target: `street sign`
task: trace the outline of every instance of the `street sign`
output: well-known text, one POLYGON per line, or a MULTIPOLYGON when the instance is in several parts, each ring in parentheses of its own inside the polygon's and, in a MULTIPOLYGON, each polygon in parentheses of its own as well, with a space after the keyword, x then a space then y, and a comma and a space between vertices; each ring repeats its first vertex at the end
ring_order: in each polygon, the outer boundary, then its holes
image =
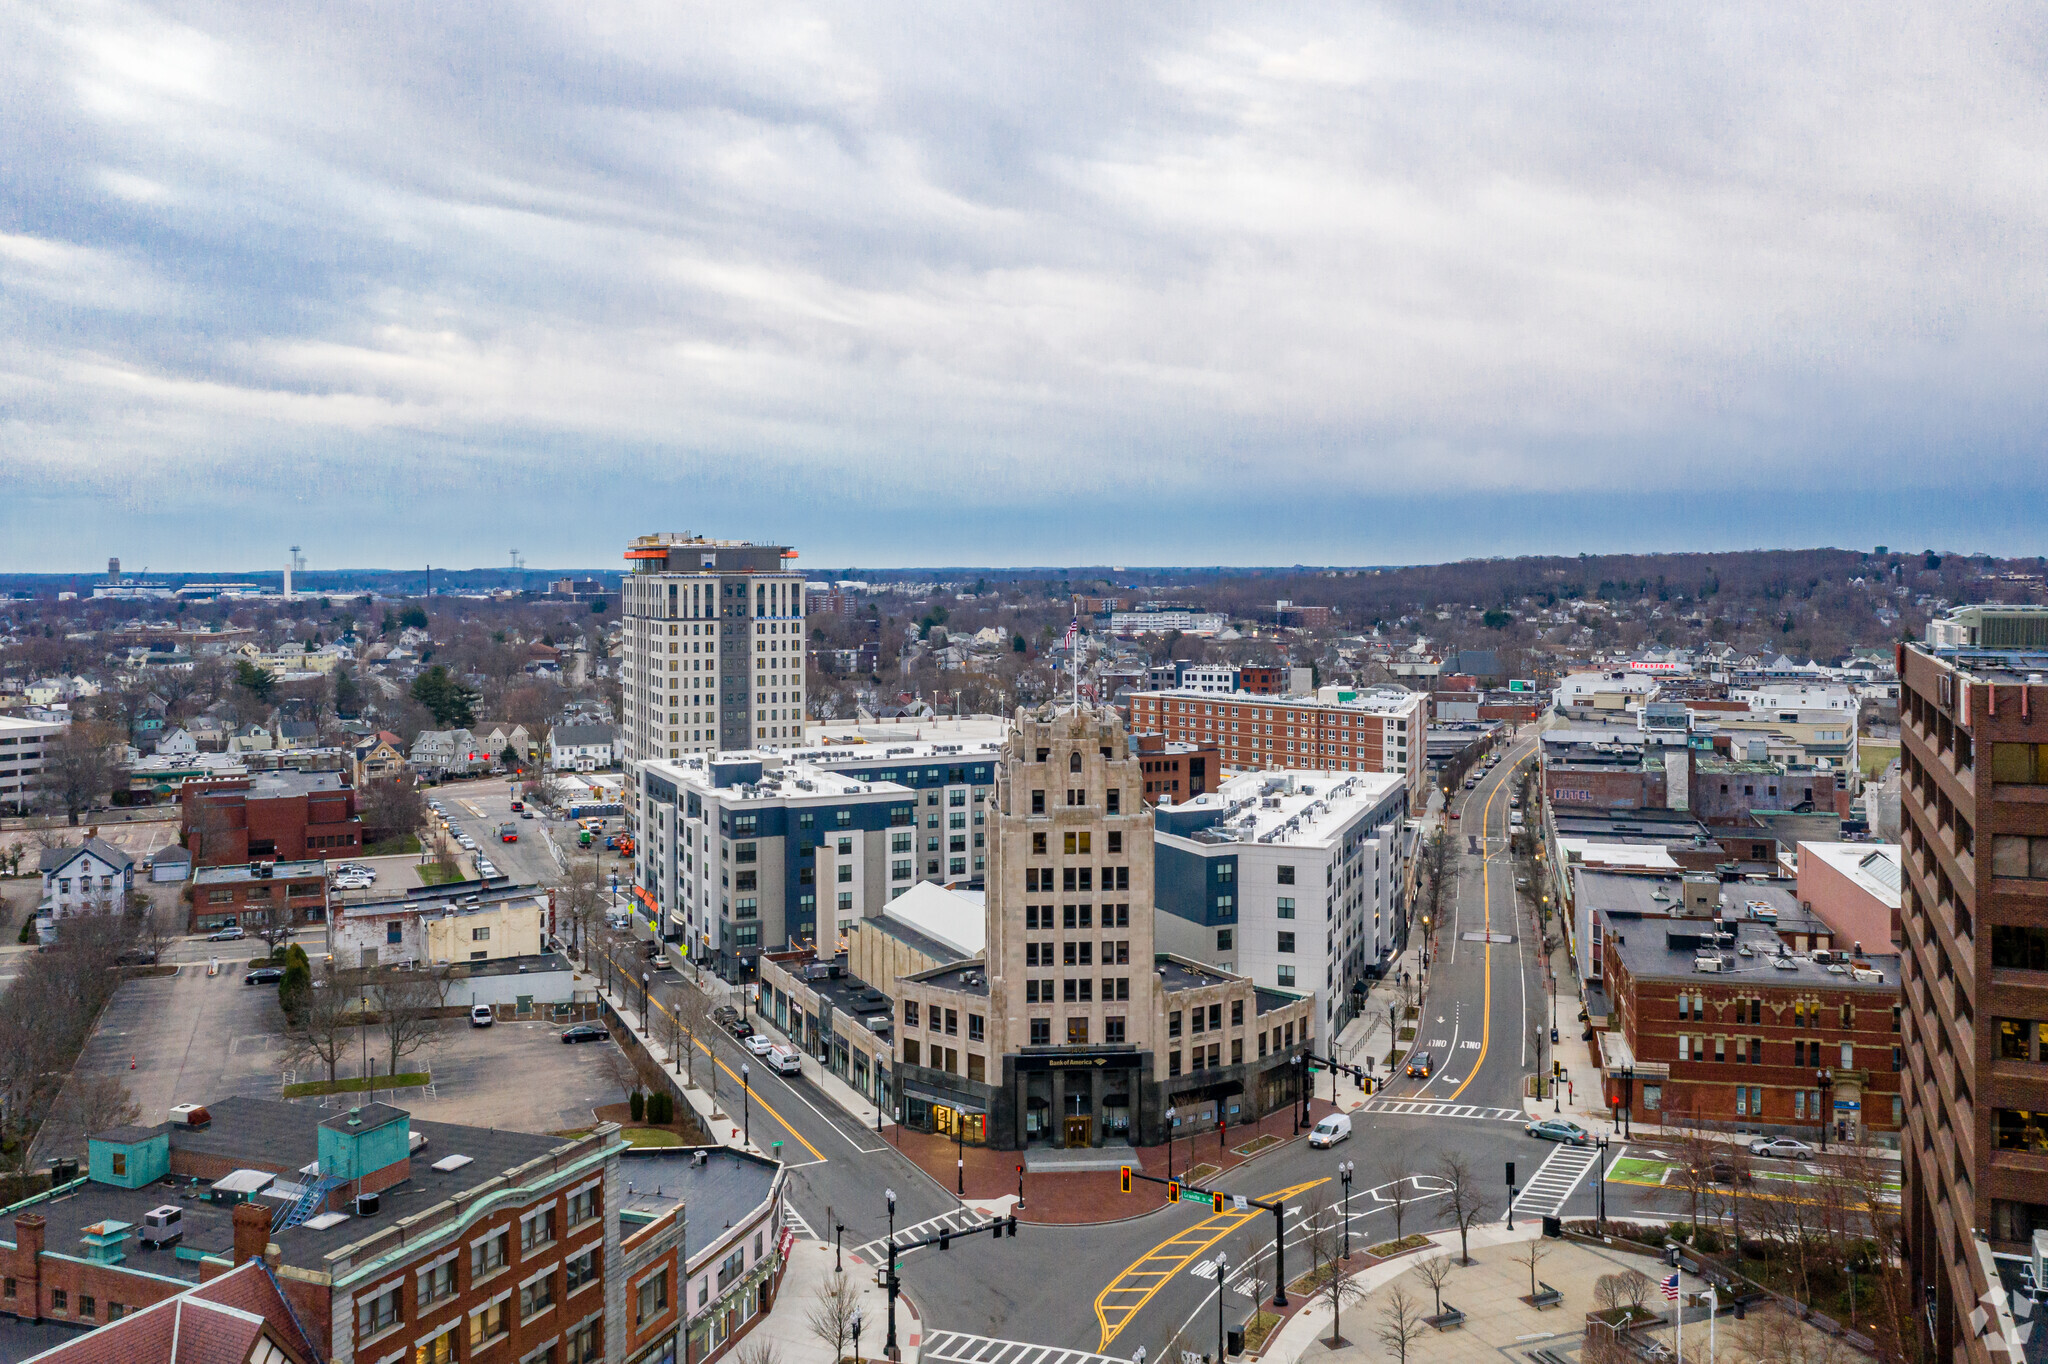
POLYGON ((1243 1212, 1248 1210, 1248 1205, 1244 1196, 1233 1196, 1233 1206, 1235 1211, 1243 1212))
POLYGON ((1533 692, 1537 689, 1534 679, 1510 679, 1507 687, 1510 692, 1533 692))

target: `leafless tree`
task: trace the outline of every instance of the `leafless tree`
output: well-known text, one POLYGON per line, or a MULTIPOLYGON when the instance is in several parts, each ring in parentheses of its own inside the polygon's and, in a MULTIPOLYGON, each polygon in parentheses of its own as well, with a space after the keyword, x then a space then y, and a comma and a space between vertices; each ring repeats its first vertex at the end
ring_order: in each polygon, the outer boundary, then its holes
POLYGON ((113 1075, 74 1075, 63 1090, 37 1139, 38 1151, 52 1154, 80 1150, 91 1135, 136 1122, 142 1110, 121 1080, 113 1075))
POLYGON ((1437 1165, 1437 1174, 1448 1186, 1444 1194, 1460 1236, 1460 1263, 1470 1264, 1469 1247, 1469 1231, 1491 1215, 1492 1203, 1490 1195, 1480 1187, 1467 1159, 1458 1151, 1445 1151, 1440 1155, 1437 1165))
POLYGON ((772 1341, 756 1335, 742 1342, 736 1352, 737 1364, 782 1364, 782 1356, 778 1346, 772 1341))
POLYGON ((282 1015, 287 1055, 300 1064, 316 1063, 324 1068, 330 1085, 338 1079, 338 1065, 354 1042, 361 1023, 352 976, 348 973, 316 971, 314 980, 292 1013, 282 1015))
POLYGON ((1656 1282, 1639 1270, 1627 1269, 1618 1273, 1600 1276, 1595 1285, 1595 1303, 1607 1310, 1625 1307, 1633 1314, 1640 1311, 1656 1287, 1656 1282))
POLYGON ((1775 1306, 1751 1311, 1734 1332, 1741 1349, 1760 1364, 1845 1364, 1857 1357, 1843 1339, 1820 1330, 1775 1306))
POLYGON ((1375 1336, 1398 1364, 1406 1364, 1410 1349, 1422 1339, 1427 1325, 1418 1305, 1401 1287, 1391 1288, 1379 1312, 1375 1336))
POLYGON ((412 970, 387 970, 378 972, 372 986, 379 1014, 378 1028, 388 1064, 387 1075, 399 1075, 402 1062, 438 1040, 442 1027, 440 1011, 445 1005, 448 982, 444 972, 423 968, 412 970))
POLYGON ((588 961, 590 937, 595 925, 600 921, 606 902, 601 875, 595 858, 579 857, 569 863, 566 880, 556 895, 557 916, 574 950, 588 961))
POLYGON ((154 960, 182 934, 186 917, 181 903, 175 900, 155 901, 143 896, 143 908, 136 917, 136 940, 139 946, 146 948, 154 960))
POLYGON ((80 814, 108 796, 119 771, 113 749, 114 737, 99 726, 76 720, 45 746, 44 783, 40 792, 53 811, 64 811, 69 825, 77 826, 80 814))
POLYGON ((830 1349, 834 1364, 844 1359, 852 1334, 852 1324, 859 1310, 859 1289, 842 1273, 834 1273, 817 1286, 814 1302, 806 1312, 806 1325, 811 1334, 830 1349))
POLYGON ((363 826, 364 843, 378 842, 418 831, 426 823, 427 809, 423 794, 409 778, 394 776, 367 781, 358 796, 358 804, 363 826))
POLYGON ((1456 1266, 1455 1262, 1446 1254, 1439 1253, 1421 1261, 1411 1270, 1432 1289, 1436 1315, 1442 1315, 1441 1290, 1456 1266))
POLYGON ((1540 1237, 1527 1242, 1520 1253, 1513 1257, 1516 1263, 1526 1265, 1530 1275, 1530 1294, 1532 1298, 1538 1291, 1539 1282, 1537 1277, 1539 1264, 1549 1254, 1550 1248, 1540 1237))

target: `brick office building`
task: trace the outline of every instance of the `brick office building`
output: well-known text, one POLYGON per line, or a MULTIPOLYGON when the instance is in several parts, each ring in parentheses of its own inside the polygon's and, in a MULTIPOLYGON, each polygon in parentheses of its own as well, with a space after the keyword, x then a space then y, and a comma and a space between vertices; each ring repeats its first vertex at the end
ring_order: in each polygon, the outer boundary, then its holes
POLYGON ((201 867, 195 870, 187 931, 206 932, 238 925, 255 934, 267 927, 322 922, 327 918, 329 903, 325 863, 316 859, 296 862, 261 862, 230 866, 201 867))
POLYGON ((1214 746, 1172 742, 1157 734, 1133 734, 1131 738, 1144 776, 1144 790, 1147 804, 1180 803, 1217 788, 1221 779, 1221 752, 1214 746))
POLYGON ((339 771, 275 771, 241 776, 188 780, 180 790, 182 841, 198 867, 273 860, 346 857, 362 849, 362 825, 356 809, 356 793, 339 771))
POLYGON ((2048 1228, 2048 880, 2048 684, 2048 615, 2039 608, 1962 608, 1930 629, 1931 638, 1954 637, 1962 620, 1967 643, 1899 647, 1903 888, 1899 900, 1905 964, 1908 1136, 1904 1144, 1904 1208, 1911 1279, 1924 1290, 1938 1358, 1974 1361, 2002 1358, 1969 1321, 1987 1295, 2004 1303, 1992 1250, 2027 1251, 2036 1233, 2048 1228))
POLYGON ((1899 957, 1826 953, 1793 954, 1775 927, 1750 920, 1675 917, 1611 924, 1603 942, 1605 987, 1612 1006, 1610 1040, 1603 1042, 1608 1103, 1628 1106, 1636 1119, 1821 1141, 1823 1123, 1829 1142, 1875 1144, 1893 1140, 1902 1127, 1899 957), (1630 1082, 1617 1073, 1624 1063, 1634 1071, 1630 1082))
POLYGON ((1342 772, 1396 772, 1408 779, 1411 811, 1425 808, 1428 786, 1426 751, 1428 695, 1389 687, 1362 692, 1327 685, 1312 696, 1266 697, 1237 693, 1214 695, 1178 690, 1145 693, 1131 697, 1132 729, 1161 734, 1167 741, 1216 746, 1226 767, 1233 771, 1294 769, 1342 772))

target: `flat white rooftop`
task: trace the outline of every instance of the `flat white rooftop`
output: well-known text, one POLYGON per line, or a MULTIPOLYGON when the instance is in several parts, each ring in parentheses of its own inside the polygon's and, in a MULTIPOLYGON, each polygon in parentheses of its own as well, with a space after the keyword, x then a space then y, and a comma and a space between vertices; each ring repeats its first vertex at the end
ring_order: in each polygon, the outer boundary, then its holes
POLYGON ((1177 813, 1193 810, 1213 810, 1224 816, 1213 826, 1199 832, 1203 841, 1267 842, 1291 846, 1320 846, 1333 842, 1356 817, 1390 798, 1405 800, 1406 778, 1398 773, 1337 774, 1305 770, 1251 773, 1227 779, 1218 789, 1165 808, 1177 813))

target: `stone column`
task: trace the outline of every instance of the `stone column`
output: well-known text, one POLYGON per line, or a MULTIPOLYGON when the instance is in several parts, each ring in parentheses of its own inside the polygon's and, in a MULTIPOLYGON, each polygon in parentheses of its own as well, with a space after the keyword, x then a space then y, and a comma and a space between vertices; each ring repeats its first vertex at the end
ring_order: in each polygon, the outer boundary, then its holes
POLYGON ((1051 1101, 1053 1112, 1052 1143, 1055 1147, 1064 1148, 1066 1143, 1065 1132, 1065 1072, 1055 1068, 1051 1073, 1051 1101))

